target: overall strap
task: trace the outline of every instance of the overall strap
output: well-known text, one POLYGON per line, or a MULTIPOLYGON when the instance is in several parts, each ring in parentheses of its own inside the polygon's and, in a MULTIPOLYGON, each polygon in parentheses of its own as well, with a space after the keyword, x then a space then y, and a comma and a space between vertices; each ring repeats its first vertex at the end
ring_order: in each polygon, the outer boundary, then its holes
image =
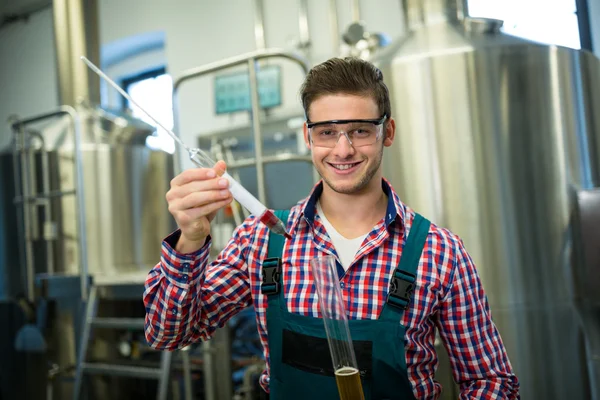
POLYGON ((387 301, 380 316, 380 319, 398 321, 411 302, 415 286, 417 268, 424 248, 431 223, 419 214, 415 214, 415 216, 408 237, 404 246, 399 264, 394 271, 390 281, 390 290, 387 301))
MULTIPOLYGON (((283 247, 285 238, 281 235, 275 233, 271 230, 269 230, 268 245, 268 251, 267 256, 262 265, 262 276, 261 293, 268 295, 275 295, 279 293, 280 289, 280 283, 281 261, 283 247)), ((274 210, 275 215, 283 221, 287 221, 290 211, 291 210, 274 210)))

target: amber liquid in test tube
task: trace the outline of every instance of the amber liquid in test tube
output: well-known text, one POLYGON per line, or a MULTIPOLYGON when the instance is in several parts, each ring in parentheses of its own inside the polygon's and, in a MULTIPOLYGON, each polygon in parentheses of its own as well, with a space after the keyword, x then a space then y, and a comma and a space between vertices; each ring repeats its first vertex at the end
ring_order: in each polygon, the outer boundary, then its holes
POLYGON ((317 289, 320 307, 329 345, 337 385, 341 400, 364 400, 364 395, 358 367, 356 360, 343 299, 341 294, 335 259, 332 255, 313 259, 311 265, 313 276, 317 289))

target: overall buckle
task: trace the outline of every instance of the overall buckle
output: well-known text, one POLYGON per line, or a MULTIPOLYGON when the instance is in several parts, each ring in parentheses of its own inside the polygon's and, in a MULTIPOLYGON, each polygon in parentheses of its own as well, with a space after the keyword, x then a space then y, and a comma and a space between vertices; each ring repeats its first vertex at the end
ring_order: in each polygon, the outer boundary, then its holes
POLYGON ((280 281, 281 262, 280 258, 268 258, 264 260, 262 267, 262 279, 261 290, 262 294, 266 295, 277 294, 279 291, 280 285, 279 281, 280 281))
POLYGON ((413 294, 415 287, 416 276, 396 269, 390 281, 390 290, 387 302, 393 305, 405 310, 407 309, 413 294))

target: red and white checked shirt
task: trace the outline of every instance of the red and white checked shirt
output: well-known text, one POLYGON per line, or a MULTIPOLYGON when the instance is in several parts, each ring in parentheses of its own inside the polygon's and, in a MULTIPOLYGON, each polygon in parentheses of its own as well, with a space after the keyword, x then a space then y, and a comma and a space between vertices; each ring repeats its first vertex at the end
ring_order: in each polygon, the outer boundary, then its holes
MULTIPOLYGON (((488 302, 475 267, 460 238, 432 223, 417 273, 417 282, 411 305, 399 322, 406 326, 405 346, 408 375, 416 399, 435 399, 441 395, 441 386, 433 379, 437 361, 434 344, 436 327, 448 351, 456 382, 460 383, 461 399, 518 399, 519 382, 513 372, 498 331, 492 321, 488 302)), ((230 241, 214 261, 209 261, 209 239, 203 248, 192 254, 179 254, 173 249, 180 232, 175 232, 163 241, 161 261, 149 272, 143 299, 146 307, 146 338, 151 346, 158 349, 175 349, 210 338, 213 332, 244 307, 254 305, 267 368, 261 378, 261 385, 268 386, 269 356, 266 319, 267 297, 261 294, 261 264, 267 253, 268 229, 254 217, 250 217, 236 229, 230 241)), ((414 211, 402 203, 388 181, 383 179, 382 186, 388 197, 387 214, 366 237, 349 269, 339 280, 349 319, 377 319, 387 298, 390 278, 402 255, 402 248, 414 217, 414 211)), ((316 202, 323 188, 320 181, 308 197, 292 208, 287 226, 293 238, 285 241, 282 263, 282 279, 287 307, 290 312, 313 317, 320 317, 316 291, 310 272, 310 259, 336 252, 316 211, 316 202)))

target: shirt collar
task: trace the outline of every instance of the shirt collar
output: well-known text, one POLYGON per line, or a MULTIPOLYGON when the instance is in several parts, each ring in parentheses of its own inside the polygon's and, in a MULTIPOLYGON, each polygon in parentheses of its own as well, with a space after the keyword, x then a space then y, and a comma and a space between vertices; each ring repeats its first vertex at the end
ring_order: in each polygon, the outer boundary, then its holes
MULTIPOLYGON (((388 202, 386 212, 385 221, 386 227, 389 227, 391 223, 397 220, 401 227, 403 226, 406 214, 406 210, 397 193, 396 193, 387 179, 382 178, 382 189, 388 197, 388 202)), ((292 229, 293 231, 303 215, 309 223, 312 224, 316 213, 316 204, 323 190, 323 182, 321 179, 313 188, 311 193, 304 201, 299 204, 300 208, 300 211, 294 219, 292 229)))

